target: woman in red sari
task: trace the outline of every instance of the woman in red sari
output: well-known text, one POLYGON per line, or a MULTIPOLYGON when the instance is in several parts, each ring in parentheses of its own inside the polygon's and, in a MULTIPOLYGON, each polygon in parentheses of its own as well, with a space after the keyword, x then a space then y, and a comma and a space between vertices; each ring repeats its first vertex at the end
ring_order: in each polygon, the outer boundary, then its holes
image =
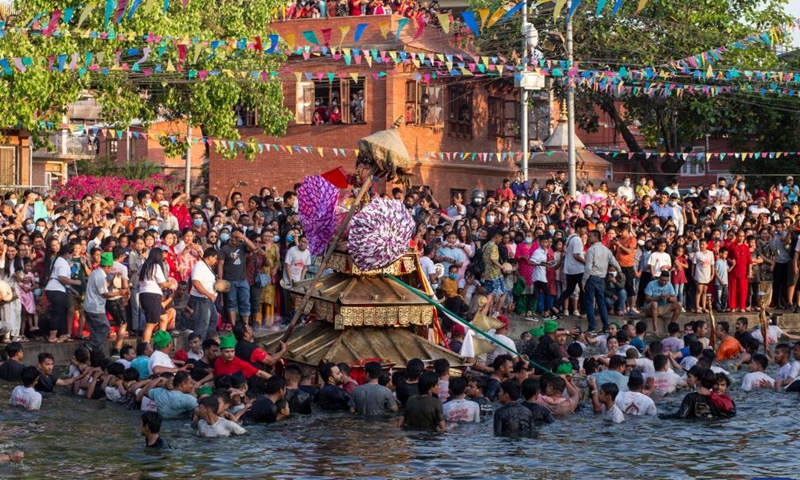
POLYGON ((533 254, 539 247, 538 242, 535 241, 532 229, 525 232, 525 238, 523 242, 517 245, 515 257, 518 263, 518 269, 520 276, 525 280, 525 289, 522 294, 526 297, 527 312, 526 310, 526 317, 533 317, 533 302, 535 297, 534 292, 533 272, 534 268, 530 263, 530 259, 533 254))
POLYGON ((202 248, 199 244, 195 243, 196 233, 190 228, 185 228, 182 233, 182 237, 181 241, 174 249, 178 258, 178 268, 180 276, 187 281, 190 279, 192 270, 196 263, 202 258, 203 252, 202 248))

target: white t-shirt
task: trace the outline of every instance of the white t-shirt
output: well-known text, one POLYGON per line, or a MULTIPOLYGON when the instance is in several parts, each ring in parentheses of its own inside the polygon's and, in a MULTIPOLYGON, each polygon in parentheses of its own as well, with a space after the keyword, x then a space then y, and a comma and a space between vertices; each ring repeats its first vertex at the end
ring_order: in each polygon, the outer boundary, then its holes
POLYGON ((41 407, 42 395, 33 388, 31 387, 25 387, 21 385, 17 385, 13 390, 9 400, 9 405, 22 407, 28 410, 39 410, 41 407))
MULTIPOLYGON (((420 264, 426 280, 430 283, 431 274, 432 275, 436 273, 435 266, 431 258, 423 255, 420 259, 420 264)), ((438 282, 430 285, 434 290, 438 288, 438 282)))
POLYGON ((648 358, 637 358, 636 361, 636 369, 640 371, 644 374, 651 374, 655 372, 653 361, 648 358))
MULTIPOLYGON (((513 353, 507 349, 500 346, 497 346, 495 350, 487 354, 485 362, 487 366, 491 366, 497 356, 508 354, 513 356, 513 353)), ((499 342, 513 350, 517 350, 516 349, 514 341, 505 335, 501 334, 497 334, 492 332, 493 337, 499 342)))
POLYGON ((614 423, 623 423, 625 420, 623 413, 615 403, 609 410, 605 410, 605 407, 603 406, 604 411, 602 412, 601 417, 604 421, 608 421, 614 423))
POLYGON ((800 376, 800 362, 796 361, 793 361, 779 368, 774 381, 782 382, 788 378, 798 379, 798 376, 800 376))
POLYGON ((311 264, 311 255, 308 249, 301 251, 296 245, 288 250, 284 262, 288 267, 288 274, 293 282, 301 281, 302 280, 301 276, 303 268, 311 264))
POLYGON ((654 378, 654 392, 656 395, 663 396, 675 392, 677 388, 683 387, 686 383, 684 379, 673 371, 661 371, 659 372, 650 373, 642 375, 646 381, 650 378, 654 378))
MULTIPOLYGON (((113 292, 119 290, 124 286, 125 282, 129 282, 129 273, 128 269, 125 265, 115 261, 107 278, 109 286, 109 290, 113 292), (120 278, 116 278, 118 274, 120 278)), ((109 300, 114 300, 122 298, 121 294, 109 297, 109 300)))
MULTIPOLYGON (((200 283, 206 291, 213 294, 215 291, 215 286, 216 278, 213 272, 204 261, 198 261, 192 269, 191 276, 192 282, 199 281, 200 283)), ((196 288, 192 284, 190 295, 195 297, 204 298, 208 298, 204 295, 199 293, 196 288)))
POLYGON ((140 293, 148 293, 162 295, 162 290, 159 285, 167 281, 165 274, 160 265, 156 265, 153 270, 153 274, 140 281, 139 290, 140 293))
POLYGON ((246 433, 245 429, 236 423, 227 419, 220 417, 217 420, 213 425, 209 425, 206 420, 203 419, 198 422, 198 435, 202 437, 227 437, 231 435, 241 435, 246 433))
POLYGON ((152 355, 149 357, 148 366, 149 373, 152 375, 154 372, 154 367, 159 366, 169 368, 176 368, 176 366, 167 354, 158 350, 154 350, 152 355))
MULTIPOLYGON (((778 326, 774 325, 769 325, 767 332, 768 340, 769 344, 773 345, 778 343, 778 340, 782 337, 784 332, 778 326)), ((758 341, 759 343, 763 344, 763 337, 760 326, 752 330, 751 333, 752 337, 758 341)))
POLYGON ((564 273, 570 275, 583 274, 585 269, 585 265, 575 259, 574 255, 578 254, 581 258, 585 258, 584 247, 583 241, 581 239, 578 235, 571 235, 567 240, 566 250, 565 254, 564 273))
POLYGON ((619 392, 615 400, 615 404, 623 413, 634 416, 657 415, 657 410, 654 401, 648 396, 641 393, 628 391, 629 392, 619 392))
POLYGON ((660 274, 663 266, 671 267, 672 265, 671 258, 669 254, 665 252, 652 252, 649 258, 648 265, 653 267, 654 271, 656 272, 656 276, 660 274))
POLYGON ((699 360, 695 357, 691 356, 686 357, 681 360, 680 365, 683 370, 688 372, 697 362, 699 360))
POLYGON ((480 407, 476 402, 464 399, 457 399, 446 402, 442 405, 444 416, 446 422, 480 422, 480 407))
POLYGON ((50 278, 45 288, 46 291, 54 291, 66 293, 67 292, 66 288, 59 279, 61 277, 71 278, 71 269, 67 260, 60 256, 56 258, 54 263, 50 278))
MULTIPOLYGON (((142 397, 140 411, 150 411, 157 412, 157 406, 155 402, 146 395, 142 397)), ((143 389, 137 389, 136 391, 137 397, 141 390, 143 389)))
POLYGON ((774 386, 774 380, 763 372, 758 371, 756 372, 750 372, 745 375, 742 380, 742 385, 741 387, 743 391, 749 391, 760 387, 757 385, 762 381, 766 381, 772 389, 774 386))
MULTIPOLYGON (((539 264, 547 262, 547 251, 539 247, 533 254, 530 259, 531 262, 539 264)), ((534 266, 533 279, 534 281, 543 282, 547 283, 546 272, 546 268, 548 267, 542 266, 534 266)))

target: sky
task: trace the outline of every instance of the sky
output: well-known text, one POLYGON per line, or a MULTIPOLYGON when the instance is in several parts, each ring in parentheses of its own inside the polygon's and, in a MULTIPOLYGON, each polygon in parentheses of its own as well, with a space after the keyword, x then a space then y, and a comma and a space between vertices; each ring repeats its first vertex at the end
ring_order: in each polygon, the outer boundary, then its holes
MULTIPOLYGON (((796 18, 800 18, 800 0, 789 0, 786 9, 787 13, 796 18)), ((800 35, 795 30, 793 41, 793 45, 796 47, 800 47, 800 35)))

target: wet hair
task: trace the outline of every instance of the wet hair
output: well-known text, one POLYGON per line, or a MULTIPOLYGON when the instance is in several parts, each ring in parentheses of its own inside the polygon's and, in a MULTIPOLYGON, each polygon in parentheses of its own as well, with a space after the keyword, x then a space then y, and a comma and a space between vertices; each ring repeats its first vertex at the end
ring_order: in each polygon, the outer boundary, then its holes
POLYGON ((203 398, 199 401, 199 405, 205 407, 210 410, 216 414, 219 409, 219 402, 216 396, 210 395, 203 398))
POLYGON ((370 379, 379 379, 382 373, 382 367, 380 362, 374 361, 365 363, 364 370, 366 376, 370 379))
POLYGON ((791 351, 791 346, 787 343, 780 343, 775 346, 775 354, 779 351, 786 355, 789 355, 791 351))
POLYGON ((724 381, 728 387, 731 386, 731 381, 729 377, 725 373, 721 372, 717 373, 716 374, 716 379, 717 383, 724 381))
POLYGON ((655 371, 658 372, 662 370, 669 362, 668 357, 662 354, 656 354, 653 359, 653 363, 655 371))
POLYGON ((383 373, 379 376, 378 380, 378 384, 382 386, 388 386, 389 382, 392 380, 392 376, 391 376, 387 373, 383 373))
POLYGON ((759 343, 755 338, 751 337, 750 337, 745 340, 743 347, 744 348, 746 352, 757 352, 759 348, 760 344, 759 343))
POLYGON ((625 353, 625 358, 628 359, 634 359, 634 360, 639 358, 639 353, 637 349, 635 348, 628 348, 625 353))
POLYGON ((214 389, 227 389, 231 388, 231 380, 229 375, 222 375, 214 377, 214 389))
POLYGON ((184 371, 178 371, 174 376, 173 381, 173 385, 176 387, 181 385, 190 379, 189 373, 184 371))
POLYGON ((717 381, 717 375, 710 369, 705 369, 699 374, 698 379, 702 387, 709 389, 712 389, 715 385, 717 381))
POLYGON ((626 358, 621 355, 615 355, 610 358, 608 368, 611 369, 616 369, 622 366, 626 365, 626 358))
POLYGON ((23 348, 22 344, 19 342, 12 342, 5 346, 5 352, 8 358, 11 358, 22 352, 23 348))
POLYGON ((635 324, 635 331, 637 335, 644 334, 647 330, 647 325, 644 321, 640 321, 635 324))
POLYGON ((700 341, 696 340, 695 340, 689 343, 689 354, 694 357, 699 357, 701 354, 703 350, 703 345, 700 341))
POLYGON ((137 356, 144 356, 149 346, 150 345, 146 342, 138 342, 136 348, 136 352, 137 356))
POLYGON ((264 393, 268 395, 273 395, 279 393, 282 388, 283 390, 286 386, 286 380, 282 376, 274 375, 267 379, 265 390, 264 389, 264 393))
POLYGON ((450 365, 447 359, 442 358, 440 359, 436 359, 433 363, 433 367, 434 371, 437 375, 441 377, 449 372, 450 365))
POLYGON ((620 345, 621 344, 627 343, 629 340, 629 336, 626 330, 624 328, 619 330, 615 336, 620 345))
POLYGON ((506 362, 513 362, 513 358, 509 355, 505 354, 501 355, 500 355, 495 358, 492 364, 492 368, 496 371, 502 367, 506 362))
POLYGON ((87 348, 83 346, 81 346, 75 349, 74 355, 75 359, 80 363, 87 363, 90 358, 90 354, 87 348))
POLYGON ((287 400, 284 398, 279 398, 275 403, 275 405, 278 411, 280 411, 284 409, 288 404, 287 400))
POLYGON ((680 325, 676 322, 670 322, 667 326, 667 330, 670 335, 671 336, 676 333, 680 332, 680 325))
POLYGON ((422 395, 428 394, 433 387, 438 384, 438 376, 435 372, 427 371, 421 374, 419 378, 418 385, 418 390, 421 396, 422 395))
POLYGON ((701 356, 707 359, 712 362, 716 356, 715 351, 711 348, 707 348, 702 351, 701 356))
POLYGON ((462 377, 452 377, 449 382, 448 387, 450 395, 454 397, 464 394, 466 389, 467 383, 466 379, 462 377))
POLYGON ((187 341, 190 342, 196 339, 198 339, 202 340, 202 336, 198 333, 194 332, 188 335, 187 341))
POLYGON ((415 358, 408 361, 406 365, 406 380, 417 380, 423 372, 424 368, 424 364, 421 359, 415 358))
MULTIPOLYGON (((526 378, 522 383, 520 387, 522 397, 527 400, 538 394, 540 391, 540 387, 539 383, 536 379, 532 378, 526 378)), ((452 385, 450 388, 452 392, 452 385)))
POLYGON ((21 375, 21 379, 23 386, 27 387, 31 387, 38 378, 39 377, 39 373, 38 369, 34 366, 27 366, 22 369, 21 375))
POLYGON ((157 412, 153 411, 146 411, 141 416, 141 421, 143 426, 147 427, 150 433, 156 434, 160 432, 162 421, 162 415, 157 412))
POLYGON ((319 372, 321 379, 323 383, 327 384, 329 379, 333 376, 332 370, 337 365, 329 362, 324 364, 319 367, 319 372))
POLYGON ((597 372, 599 369, 599 365, 597 360, 594 357, 590 357, 585 360, 583 365, 584 369, 586 375, 590 375, 597 372))
POLYGON ((139 380, 139 372, 136 368, 130 367, 126 368, 123 372, 123 381, 130 382, 139 380))
POLYGON ((106 369, 107 373, 114 376, 118 376, 123 374, 125 370, 125 366, 118 362, 113 362, 108 365, 106 369))
MULTIPOLYGON (((301 366, 294 364, 287 364, 284 368, 283 376, 286 378, 292 377, 297 379, 299 381, 303 377, 301 366)), ((373 362, 369 362, 368 365, 373 362)), ((366 371, 366 366, 365 369, 366 371)))
POLYGON ((350 368, 348 364, 344 362, 340 362, 335 365, 339 368, 339 371, 345 376, 349 376, 350 374, 350 368))
POLYGON ((566 388, 566 382, 563 377, 552 375, 547 375, 547 386, 551 387, 556 392, 562 393, 566 388))
POLYGON ((760 366, 763 371, 767 368, 769 361, 767 356, 763 354, 753 354, 751 358, 751 363, 754 363, 760 366))
POLYGON ((209 349, 213 346, 215 346, 219 347, 219 342, 211 338, 208 338, 204 340, 202 344, 202 348, 204 352, 209 349))
POLYGON ((717 326, 721 328, 725 333, 729 333, 730 329, 730 325, 729 322, 725 321, 719 321, 721 322, 717 322, 717 326))
POLYGON ((520 395, 520 390, 519 386, 515 381, 511 380, 507 380, 501 383, 500 389, 508 395, 511 401, 515 402, 519 399, 520 395))
POLYGON ((653 357, 655 356, 663 353, 663 344, 659 341, 652 341, 648 346, 648 350, 653 357))
POLYGON ((574 342, 567 346, 567 356, 574 358, 578 358, 582 356, 583 352, 583 348, 581 344, 577 342, 574 342))
POLYGON ((486 383, 484 378, 482 377, 476 377, 478 376, 469 378, 468 383, 474 383, 475 387, 475 388, 479 389, 482 393, 485 389, 486 383))
POLYGON ((608 382, 601 385, 598 389, 606 395, 610 396, 612 400, 615 400, 619 392, 619 388, 615 383, 608 382))

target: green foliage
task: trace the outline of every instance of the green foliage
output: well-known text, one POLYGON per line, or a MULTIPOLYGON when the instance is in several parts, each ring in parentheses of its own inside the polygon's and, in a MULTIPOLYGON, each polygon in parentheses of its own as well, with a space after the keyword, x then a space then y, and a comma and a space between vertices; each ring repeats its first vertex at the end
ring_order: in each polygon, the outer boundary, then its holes
MULTIPOLYGON (((126 52, 131 48, 152 47, 149 59, 140 65, 141 70, 154 68, 156 64, 180 66, 178 48, 170 45, 158 59, 158 44, 144 42, 142 35, 210 40, 233 38, 268 37, 266 28, 281 0, 224 0, 220 1, 192 0, 184 10, 181 0, 172 0, 166 14, 162 13, 163 0, 145 0, 130 20, 126 17, 118 24, 109 23, 117 35, 124 34, 126 41, 81 38, 80 31, 103 31, 104 5, 93 9, 79 31, 70 36, 48 37, 8 32, 0 42, 0 58, 32 56, 34 62, 25 73, 15 72, 13 76, 0 76, 0 128, 20 126, 33 132, 37 145, 43 144, 41 121, 59 124, 68 104, 78 99, 81 92, 91 90, 102 106, 102 115, 106 122, 122 130, 137 118, 147 125, 160 119, 189 121, 202 135, 238 140, 234 110, 236 104, 260 111, 260 127, 269 135, 283 135, 291 115, 283 106, 281 82, 275 78, 266 82, 241 72, 252 70, 276 71, 283 58, 277 55, 264 55, 253 50, 229 51, 218 48, 213 56, 211 46, 198 48, 189 44, 183 71, 154 73, 150 76, 114 69, 117 50, 123 51, 121 60, 132 66, 142 55, 127 57, 126 52), (110 70, 106 77, 99 72, 49 72, 47 57, 51 55, 79 53, 78 66, 84 65, 86 51, 95 52, 96 62, 110 70), (219 76, 208 76, 205 81, 189 80, 186 72, 191 69, 223 71, 219 76)), ((17 8, 24 11, 14 25, 26 25, 35 13, 76 6, 75 18, 69 25, 74 28, 86 2, 82 0, 17 0, 17 8)), ((169 142, 164 145, 169 156, 184 155, 187 144, 169 142)))

